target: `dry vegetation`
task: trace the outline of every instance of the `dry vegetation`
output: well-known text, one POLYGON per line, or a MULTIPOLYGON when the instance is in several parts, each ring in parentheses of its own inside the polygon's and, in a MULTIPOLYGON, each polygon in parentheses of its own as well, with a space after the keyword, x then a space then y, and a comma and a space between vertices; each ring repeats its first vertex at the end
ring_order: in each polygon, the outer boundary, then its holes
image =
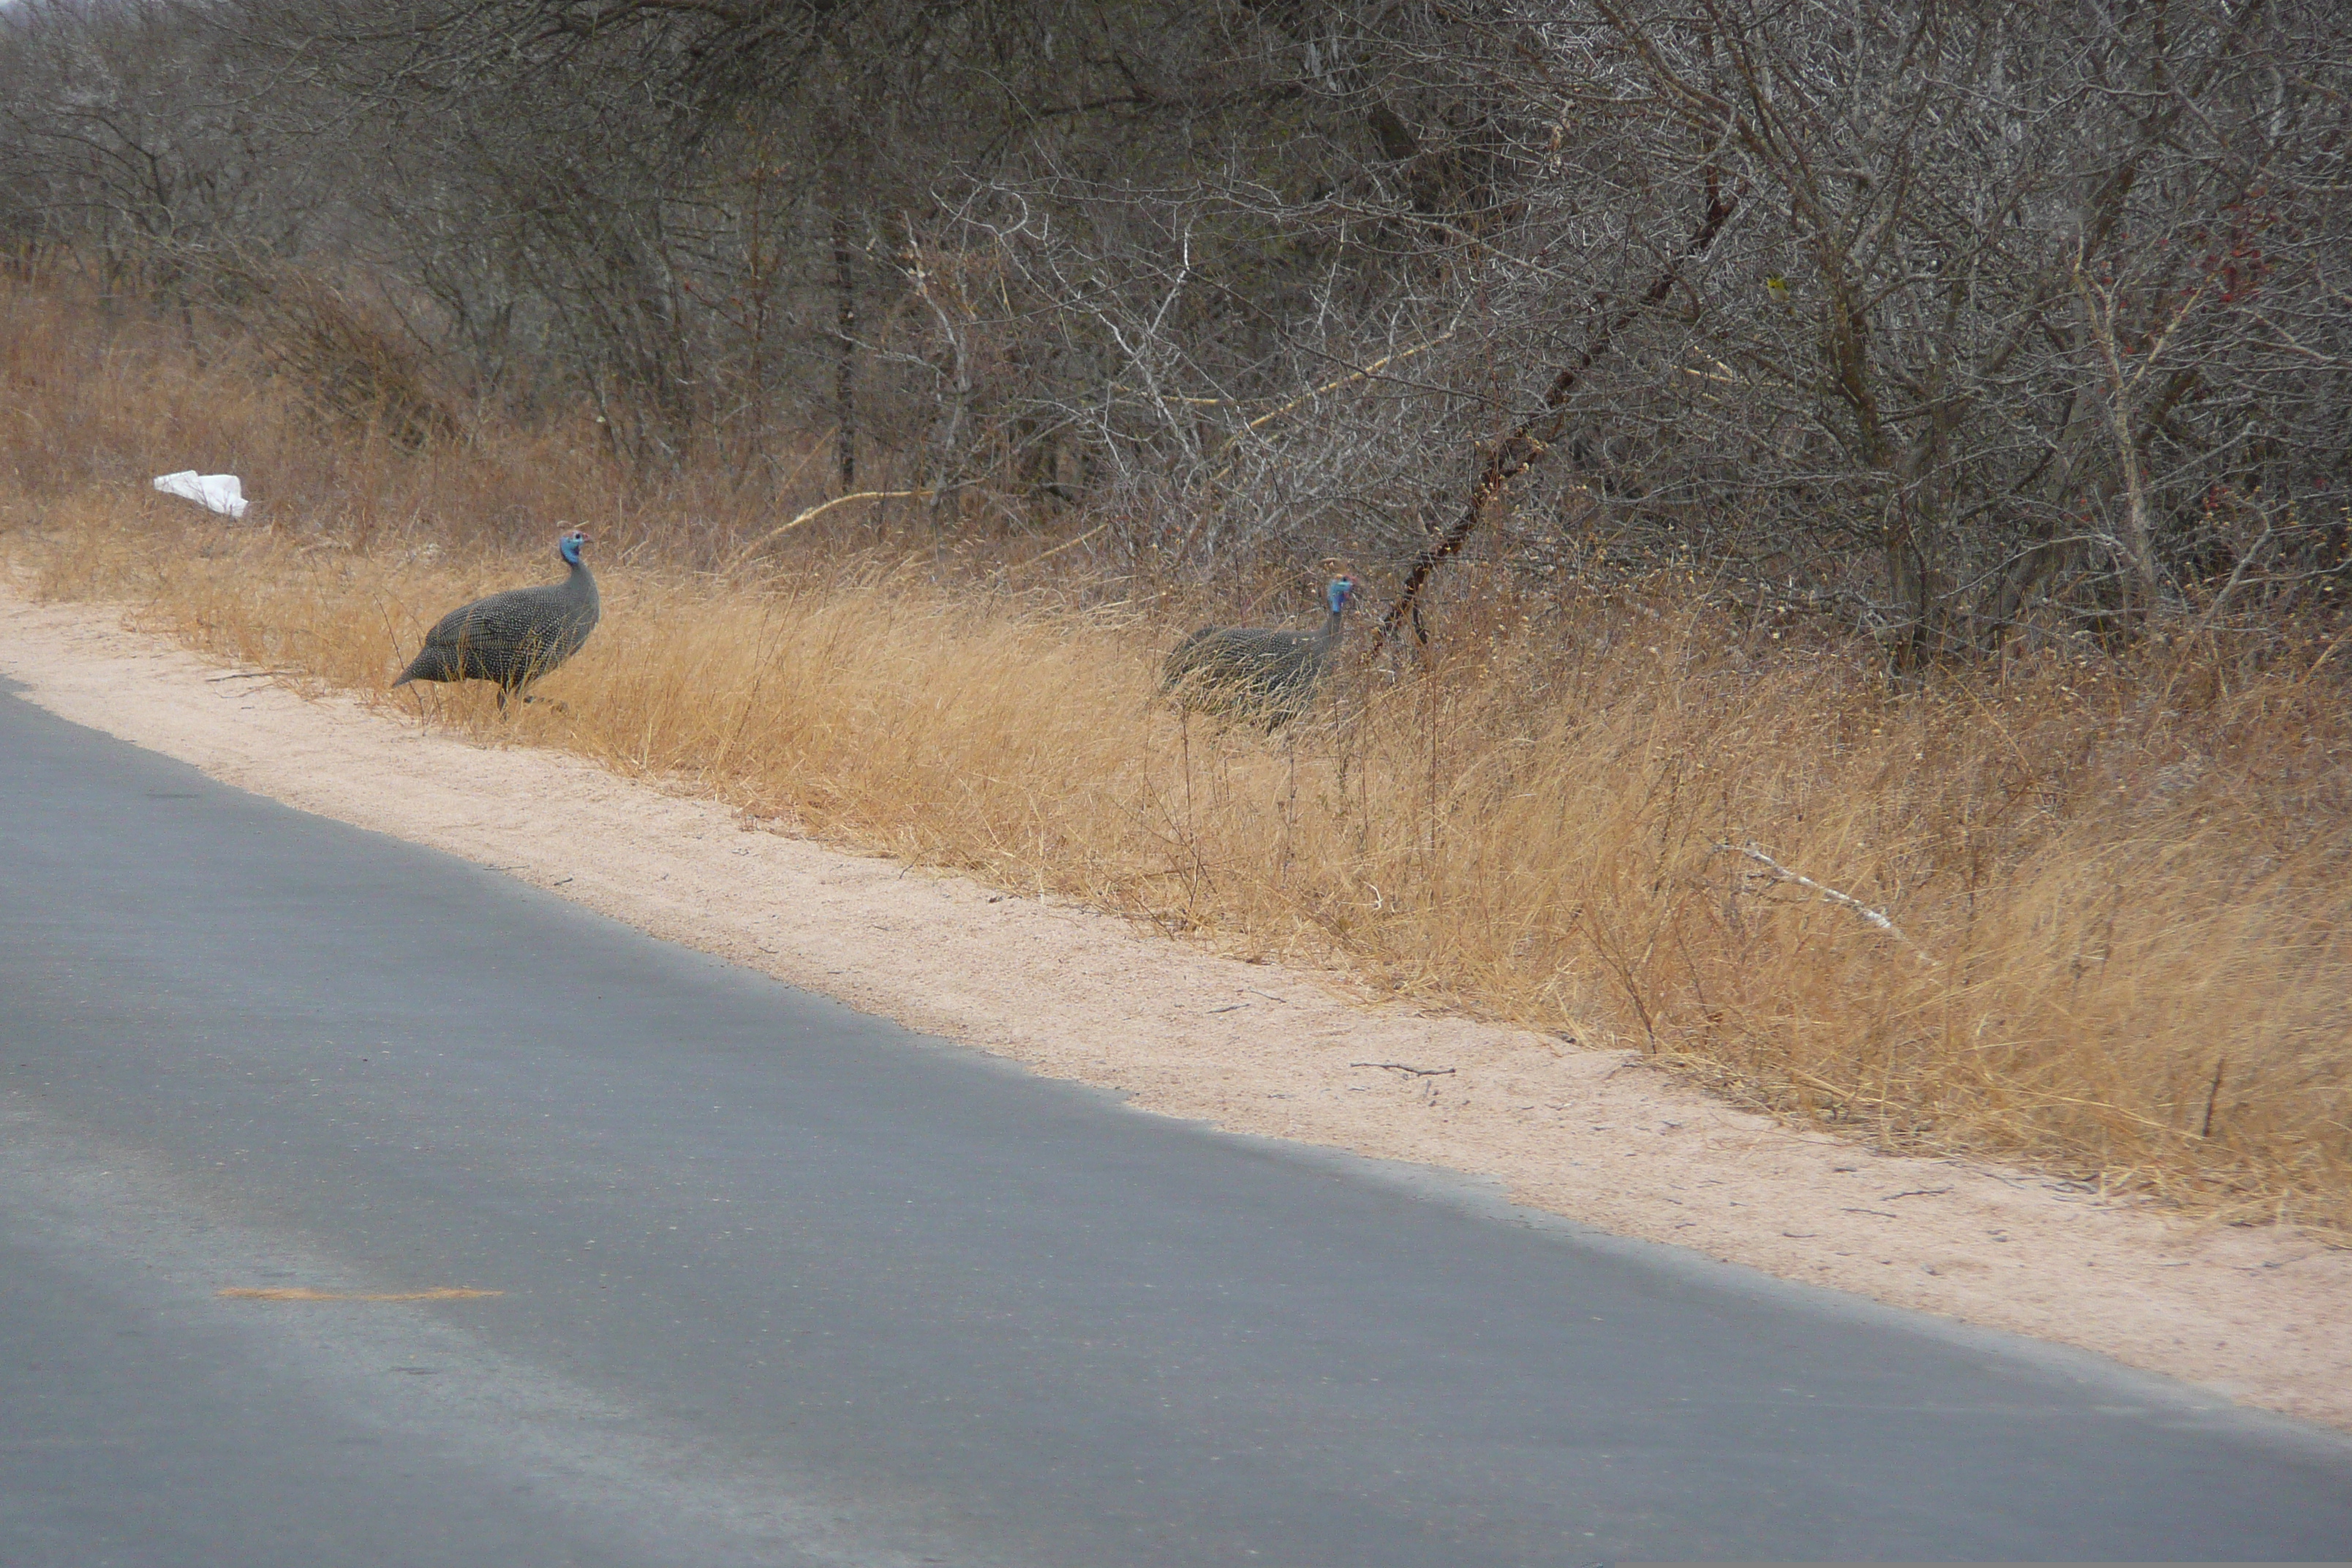
POLYGON ((2190 619, 2122 660, 2046 655, 1890 689, 1874 661, 1800 617, 1738 613, 1685 574, 1601 592, 1542 591, 1475 562, 1448 582, 1431 652, 1349 672, 1311 721, 1282 739, 1180 721, 1154 694, 1158 654, 1203 608, 1145 570, 1116 571, 1070 532, 948 546, 908 519, 891 534, 839 512, 753 551, 776 517, 712 480, 631 487, 583 436, 491 434, 415 450, 326 418, 241 350, 16 284, 0 296, 5 405, 0 549, 48 595, 126 598, 201 646, 417 710, 383 686, 435 613, 474 592, 550 576, 559 517, 595 531, 606 622, 540 705, 501 723, 483 690, 427 692, 426 714, 496 743, 562 745, 627 772, 673 779, 832 839, 1124 910, 1240 950, 1336 963, 1375 984, 1564 1033, 1595 1026, 1753 1101, 1892 1146, 1989 1151, 2237 1217, 2352 1223, 2352 899, 2347 658, 2323 642, 2252 658, 2190 619), (149 476, 192 464, 244 474, 257 510, 233 525, 152 493, 149 476), (1889 916, 1896 932, 1744 851, 1889 916))

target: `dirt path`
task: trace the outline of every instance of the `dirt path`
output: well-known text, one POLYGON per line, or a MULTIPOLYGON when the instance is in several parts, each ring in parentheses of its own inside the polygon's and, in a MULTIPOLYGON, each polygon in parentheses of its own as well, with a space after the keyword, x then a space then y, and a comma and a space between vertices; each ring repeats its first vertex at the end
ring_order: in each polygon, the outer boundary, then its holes
POLYGON ((42 707, 291 805, 488 864, 624 921, 1048 1074, 1125 1090, 1138 1109, 1497 1178, 1517 1200, 1594 1225, 1899 1305, 2084 1347, 2264 1406, 2352 1431, 2352 1255, 2284 1230, 2194 1227, 2027 1173, 1978 1165, 1883 1157, 1727 1108, 1617 1053, 1577 1048, 1524 1031, 1353 1001, 1315 976, 1214 957, 1086 910, 1021 898, 744 826, 724 806, 667 794, 553 752, 479 746, 342 698, 318 699, 201 660, 165 637, 123 629, 121 607, 34 605, 0 585, 0 670, 42 707))

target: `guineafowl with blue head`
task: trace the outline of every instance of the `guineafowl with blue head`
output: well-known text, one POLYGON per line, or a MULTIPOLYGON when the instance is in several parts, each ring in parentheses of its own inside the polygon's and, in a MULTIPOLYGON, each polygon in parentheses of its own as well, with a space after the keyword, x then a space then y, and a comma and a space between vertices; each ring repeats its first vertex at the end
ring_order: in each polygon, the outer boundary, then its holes
POLYGON ((418 655, 393 684, 396 687, 415 681, 491 680, 497 684, 499 706, 503 712, 509 695, 521 695, 528 702, 527 688, 578 651, 600 620, 601 607, 596 582, 581 553, 590 539, 576 528, 561 536, 558 551, 569 570, 562 582, 498 593, 452 610, 431 628, 418 655))
POLYGON ((1203 627, 1187 636, 1170 654, 1163 668, 1162 690, 1171 692, 1189 709, 1265 720, 1268 732, 1303 715, 1314 700, 1341 635, 1344 614, 1357 584, 1345 574, 1329 582, 1325 592, 1326 615, 1320 626, 1312 632, 1279 628, 1203 627))

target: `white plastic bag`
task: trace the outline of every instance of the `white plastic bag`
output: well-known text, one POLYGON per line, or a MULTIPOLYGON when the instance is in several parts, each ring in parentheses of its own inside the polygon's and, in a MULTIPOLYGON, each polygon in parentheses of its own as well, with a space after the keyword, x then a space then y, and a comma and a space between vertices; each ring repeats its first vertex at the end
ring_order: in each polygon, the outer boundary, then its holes
POLYGON ((237 476, 231 474, 202 475, 193 469, 154 478, 153 486, 158 491, 187 499, 213 511, 241 519, 248 508, 237 476))

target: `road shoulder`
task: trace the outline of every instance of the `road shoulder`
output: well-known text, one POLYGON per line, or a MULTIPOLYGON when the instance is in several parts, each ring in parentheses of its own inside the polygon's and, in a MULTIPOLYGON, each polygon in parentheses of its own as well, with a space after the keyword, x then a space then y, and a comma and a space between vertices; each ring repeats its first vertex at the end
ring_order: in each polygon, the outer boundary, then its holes
POLYGON ((486 864, 629 924, 1047 1075, 1121 1091, 1137 1110, 1490 1178, 1519 1203, 1813 1285, 2086 1349, 2216 1390, 2240 1401, 2352 1431, 2352 1338, 2325 1328, 2352 1319, 2352 1255, 2287 1229, 2196 1226, 2029 1173, 1981 1164, 1881 1156, 1732 1109, 1617 1052, 1583 1049, 1531 1032, 1362 1001, 1329 977, 1224 959, 1102 914, 748 826, 723 805, 635 782, 554 752, 484 746, 341 696, 306 695, 267 675, 208 663, 166 637, 125 628, 121 606, 34 604, 0 585, 0 672, 47 710, 292 806, 486 864))

